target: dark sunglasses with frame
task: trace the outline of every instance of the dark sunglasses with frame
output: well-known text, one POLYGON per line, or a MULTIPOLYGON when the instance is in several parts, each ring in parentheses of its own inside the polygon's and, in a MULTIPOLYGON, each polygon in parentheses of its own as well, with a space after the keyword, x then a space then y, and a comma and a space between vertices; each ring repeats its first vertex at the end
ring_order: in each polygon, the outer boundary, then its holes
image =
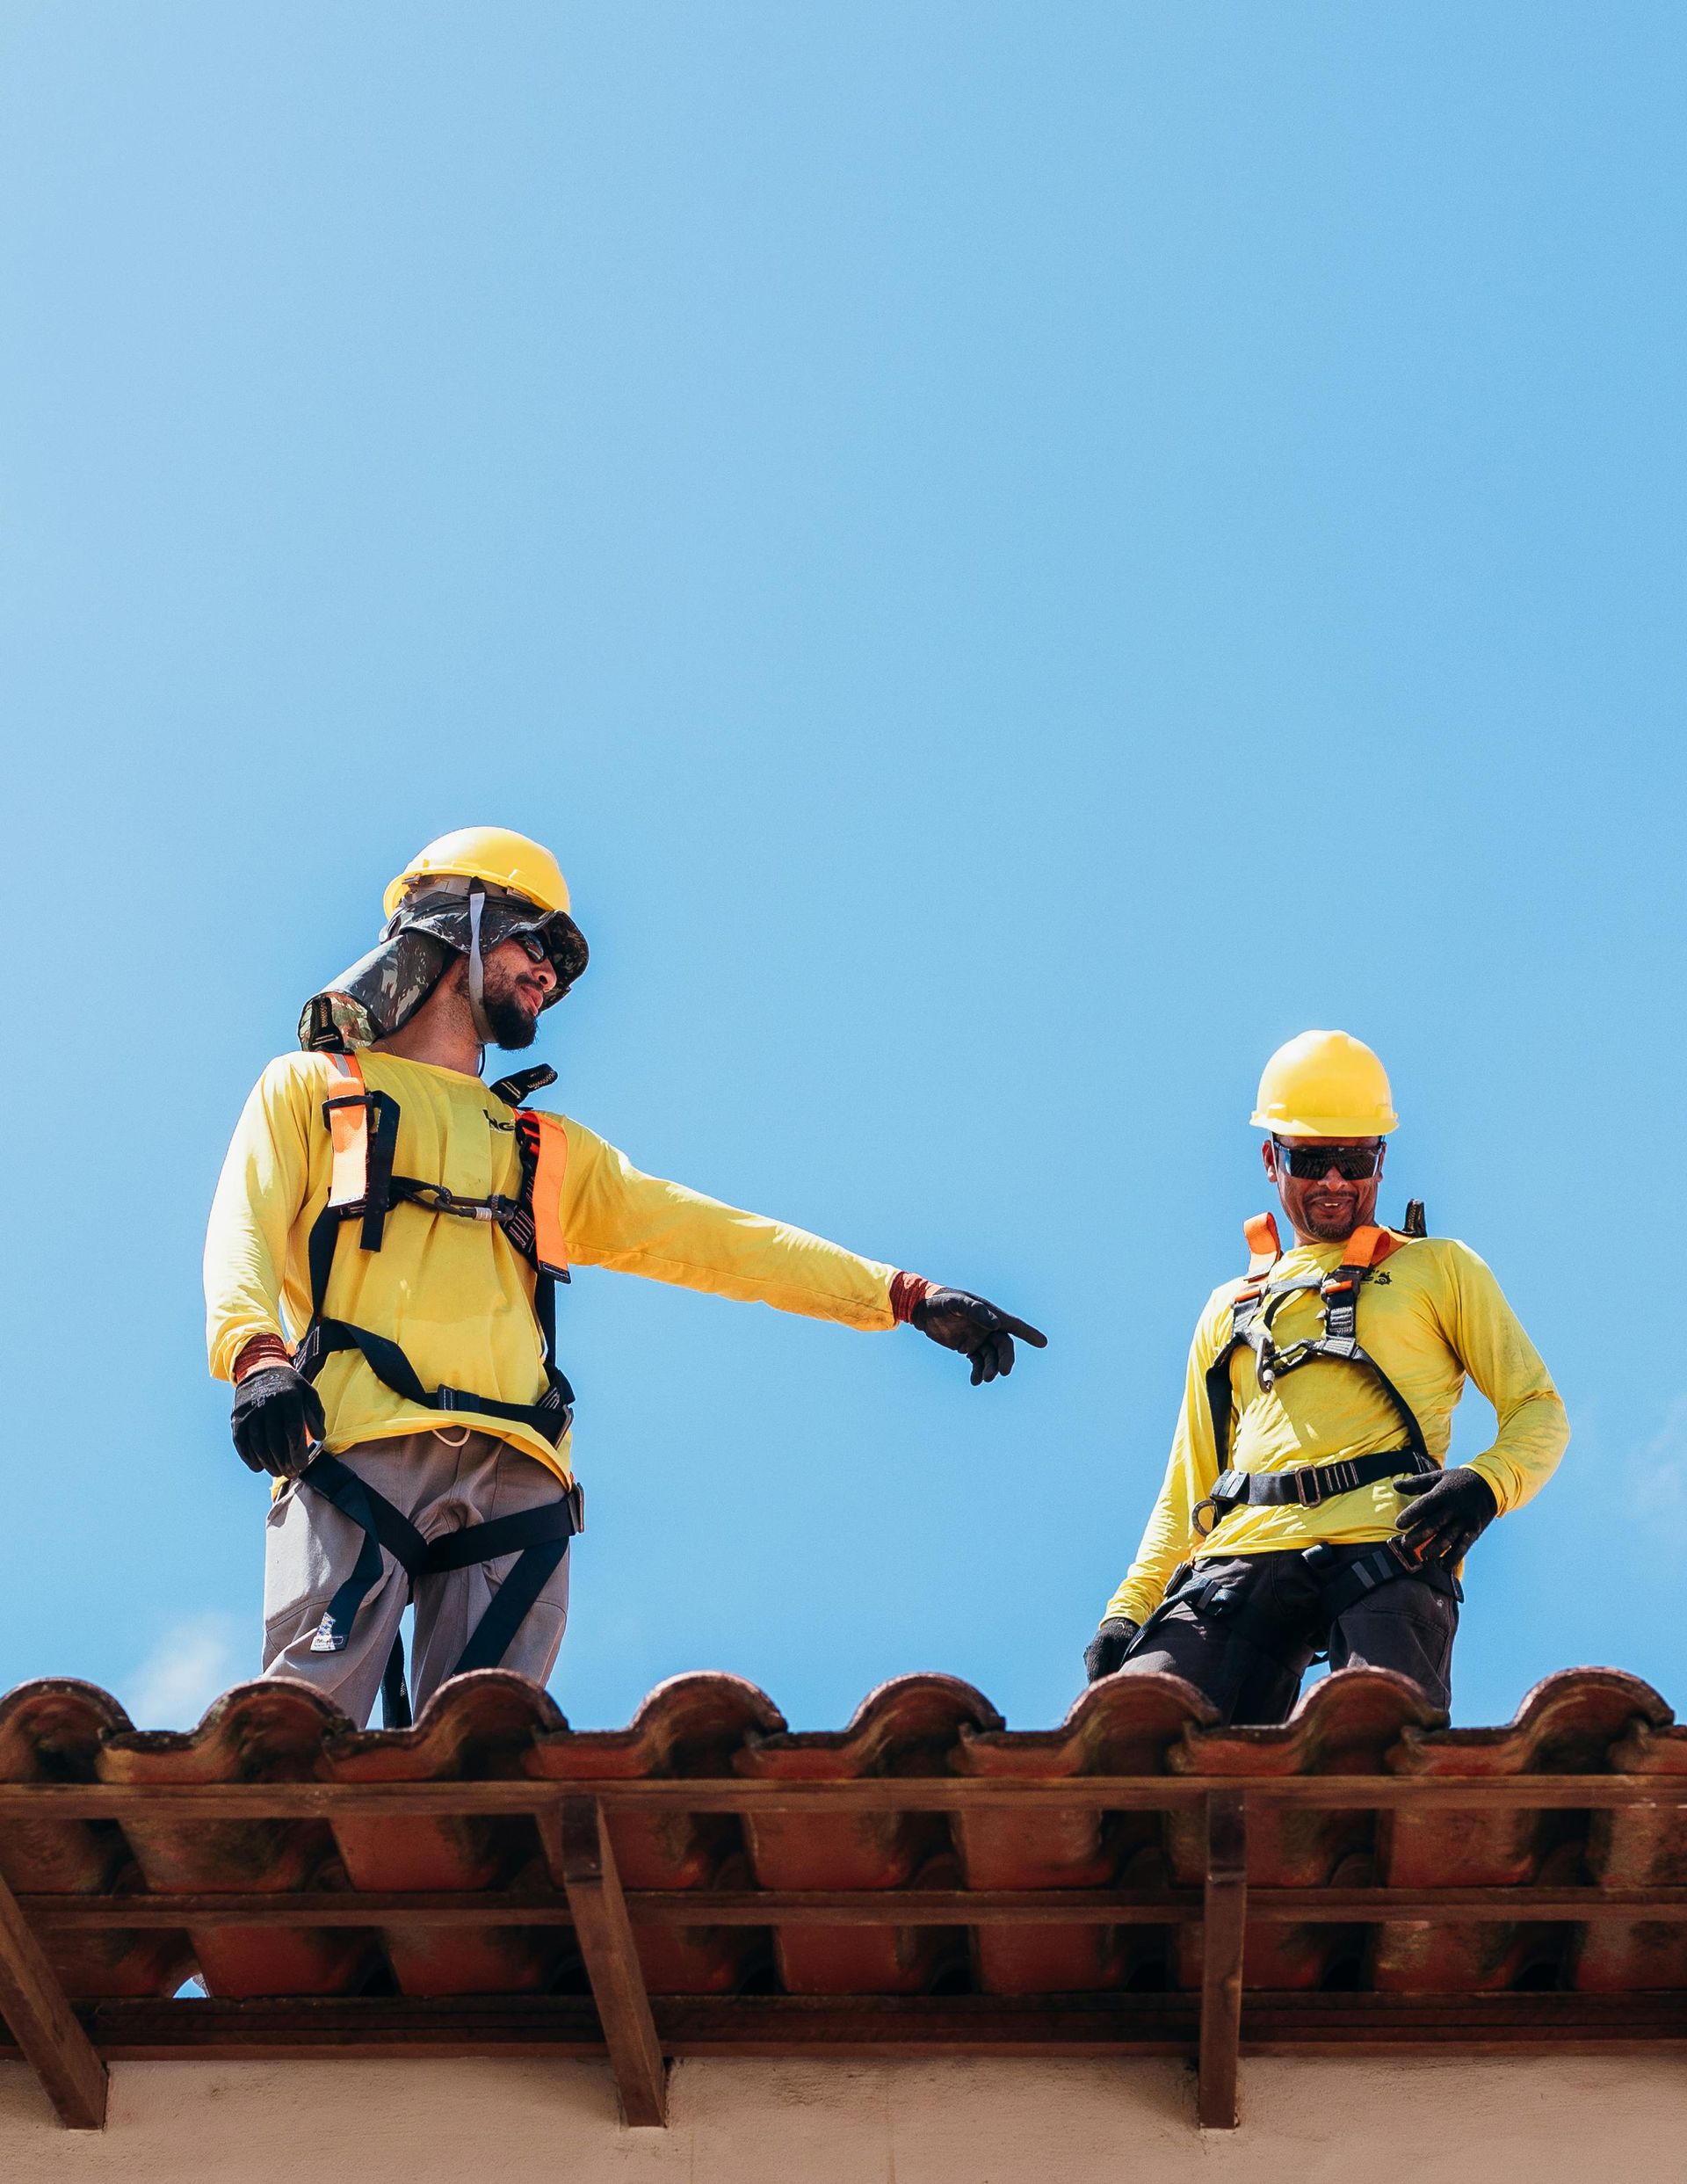
POLYGON ((1333 1168, 1347 1182, 1369 1180, 1380 1172, 1385 1149, 1380 1140, 1363 1144, 1300 1144, 1274 1136, 1272 1142, 1281 1171, 1295 1179, 1307 1181, 1321 1179, 1333 1168))

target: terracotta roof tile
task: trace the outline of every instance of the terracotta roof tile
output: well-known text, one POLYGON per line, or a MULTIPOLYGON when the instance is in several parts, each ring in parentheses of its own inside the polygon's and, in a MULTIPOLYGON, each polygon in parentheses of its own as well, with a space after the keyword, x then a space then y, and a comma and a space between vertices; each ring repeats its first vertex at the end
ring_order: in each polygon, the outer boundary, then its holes
POLYGON ((740 2018, 851 1999, 910 2024, 1015 2023, 1016 1998, 1045 1998, 1062 2023, 1154 2027, 1184 2040, 1209 1947, 1200 1914, 1219 1806, 1234 1793, 1246 1803, 1244 2020, 1375 2022, 1425 1998, 1540 1997, 1543 2022, 1577 2006, 1627 2026, 1648 1996, 1687 2000, 1687 1736, 1651 1687, 1618 1672, 1585 1668, 1548 1678, 1503 1728, 1446 1731, 1403 1680, 1365 1670, 1329 1676, 1280 1728, 1221 1729, 1195 1691, 1170 1678, 1115 1678, 1083 1694, 1058 1728, 1010 1731, 981 1694, 948 1676, 904 1676, 872 1693, 843 1731, 793 1733, 766 1694, 727 1675, 682 1676, 655 1689, 624 1731, 575 1732, 548 1695, 496 1670, 457 1680, 403 1732, 357 1731, 304 1686, 275 1680, 231 1690, 190 1733, 137 1731, 109 1695, 69 1680, 31 1683, 0 1701, 0 1870, 70 1996, 108 2011, 171 1996, 194 1970, 219 2005, 348 2003, 530 2006, 560 2026, 590 1993, 567 1884, 564 1810, 600 1811, 645 1986, 677 2026, 736 1997, 740 2018), (1352 1778, 1349 1801, 1319 1803, 1308 1786, 1352 1778), (1553 1805, 1553 1777, 1589 1779, 1553 1805))

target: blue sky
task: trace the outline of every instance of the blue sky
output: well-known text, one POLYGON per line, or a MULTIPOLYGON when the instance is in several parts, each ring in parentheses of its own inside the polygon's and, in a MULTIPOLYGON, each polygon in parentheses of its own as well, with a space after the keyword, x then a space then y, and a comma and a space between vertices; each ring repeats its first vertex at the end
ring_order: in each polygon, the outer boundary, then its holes
MULTIPOLYGON (((657 1171, 1000 1299, 1048 1329, 1052 1347, 990 1390, 911 1333, 872 1339, 599 1273, 576 1281, 563 1318, 591 1512, 555 1694, 578 1724, 619 1723, 661 1676, 714 1666, 750 1675, 802 1726, 836 1724, 885 1675, 940 1667, 974 1680, 1018 1725, 1058 1719, 1162 1473, 1191 1325, 1262 1197, 1249 1109, 1264 1055, 1307 1025, 1341 1024, 1382 1051, 1403 1114, 1389 1184, 1489 1259, 1561 1384, 1575 1435, 1559 1479, 1472 1559, 1455 1713, 1499 1720, 1552 1668, 1610 1661, 1681 1694, 1687 1375, 1677 1299, 1681 990, 1687 20, 1674 5, 12 5, 0 26, 0 431, 13 931, 25 943, 6 1018, 8 1452, 0 1681, 76 1673, 112 1687, 148 1725, 181 1721, 256 1662, 264 1494, 228 1445, 226 1394, 205 1377, 198 1261, 208 1194, 241 1099, 313 988, 373 937, 381 885, 424 838, 471 821, 522 826, 563 857, 594 964, 544 1034, 562 1106, 657 1171)), ((1473 1393, 1454 1448, 1474 1453, 1489 1420, 1473 1393)))

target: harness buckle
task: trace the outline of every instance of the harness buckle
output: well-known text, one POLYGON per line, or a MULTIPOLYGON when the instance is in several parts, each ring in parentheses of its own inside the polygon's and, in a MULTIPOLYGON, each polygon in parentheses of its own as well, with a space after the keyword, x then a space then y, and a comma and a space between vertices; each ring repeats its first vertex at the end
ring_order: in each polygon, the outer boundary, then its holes
POLYGON ((1359 1483, 1357 1477, 1357 1466, 1351 1459, 1343 1459, 1332 1464, 1307 1468, 1296 1475, 1296 1492, 1299 1504, 1305 1508, 1317 1508, 1325 1500, 1356 1490, 1359 1483))

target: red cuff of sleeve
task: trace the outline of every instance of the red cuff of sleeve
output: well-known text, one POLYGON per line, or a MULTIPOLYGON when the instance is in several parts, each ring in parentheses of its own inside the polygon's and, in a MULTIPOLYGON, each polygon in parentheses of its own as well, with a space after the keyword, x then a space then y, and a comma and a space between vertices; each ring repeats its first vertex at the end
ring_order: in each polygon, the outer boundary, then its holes
POLYGON ((291 1363, 291 1354, 285 1342, 276 1334, 262 1334, 250 1339, 235 1356, 231 1378, 236 1385, 250 1373, 268 1366, 291 1363))
POLYGON ((934 1292, 938 1284, 908 1272, 899 1272, 894 1276, 890 1288, 890 1302, 896 1324, 907 1324, 910 1321, 914 1308, 934 1292))

